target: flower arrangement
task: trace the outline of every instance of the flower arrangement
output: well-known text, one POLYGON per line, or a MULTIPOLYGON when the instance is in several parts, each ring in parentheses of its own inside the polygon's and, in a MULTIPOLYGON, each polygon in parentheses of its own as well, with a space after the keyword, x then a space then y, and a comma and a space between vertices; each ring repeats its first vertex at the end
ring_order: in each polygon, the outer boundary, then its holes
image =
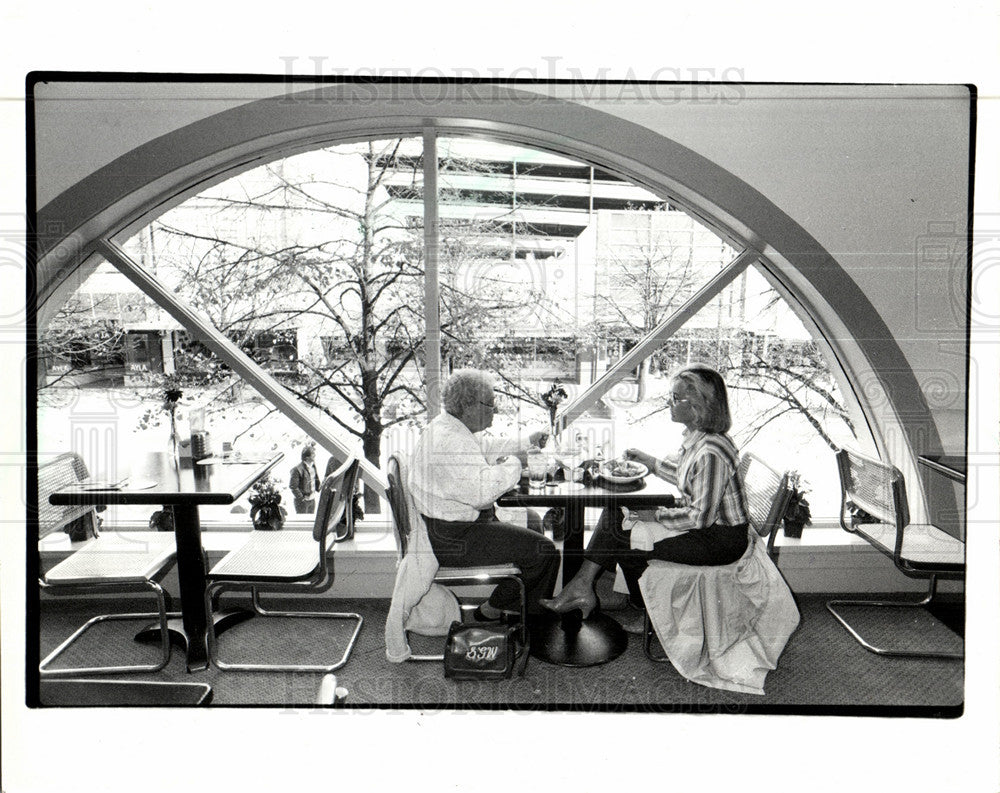
POLYGON ((169 375, 164 378, 163 389, 163 409, 169 416, 170 422, 169 449, 176 463, 178 461, 179 449, 179 437, 176 424, 176 413, 179 402, 183 396, 183 391, 179 388, 179 383, 175 377, 169 375))
POLYGON ((798 471, 790 471, 789 480, 792 490, 783 518, 785 536, 792 537, 801 537, 802 529, 806 526, 811 524, 811 509, 808 501, 804 495, 810 490, 798 471))
POLYGON ((255 529, 262 530, 281 530, 287 511, 280 506, 281 495, 274 480, 269 474, 259 480, 252 486, 249 501, 251 505, 250 516, 255 529))
POLYGON ((550 426, 554 435, 555 425, 555 418, 559 405, 568 398, 568 393, 561 385, 558 381, 554 381, 548 390, 540 394, 541 401, 549 411, 550 426))

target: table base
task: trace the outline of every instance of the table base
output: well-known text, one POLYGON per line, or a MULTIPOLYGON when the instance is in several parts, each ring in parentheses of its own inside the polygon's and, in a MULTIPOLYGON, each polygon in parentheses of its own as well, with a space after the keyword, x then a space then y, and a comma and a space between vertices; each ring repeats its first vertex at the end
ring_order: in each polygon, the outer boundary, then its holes
MULTIPOLYGON (((212 613, 214 629, 216 636, 254 616, 254 612, 248 609, 240 608, 231 608, 212 613)), ((183 621, 181 617, 168 618, 168 633, 172 645, 187 653, 190 648, 189 637, 183 626, 183 621)), ((137 633, 133 640, 142 643, 160 643, 160 622, 152 622, 137 633)), ((192 657, 193 653, 189 653, 187 668, 189 672, 202 670, 208 668, 207 657, 201 664, 201 658, 192 657)))
POLYGON ((594 612, 585 620, 581 619, 582 614, 578 611, 564 615, 534 615, 528 620, 531 639, 531 655, 545 662, 566 667, 586 667, 605 663, 616 658, 624 652, 628 643, 627 634, 618 622, 612 618, 599 612, 594 612))

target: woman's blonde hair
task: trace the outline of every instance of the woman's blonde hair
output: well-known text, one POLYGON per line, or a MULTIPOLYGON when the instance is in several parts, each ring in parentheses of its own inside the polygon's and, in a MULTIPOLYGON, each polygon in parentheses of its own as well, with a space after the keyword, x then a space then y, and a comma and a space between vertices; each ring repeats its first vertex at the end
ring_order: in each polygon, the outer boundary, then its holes
POLYGON ((732 423, 726 384, 719 372, 707 364, 693 363, 678 370, 672 377, 672 382, 684 384, 690 404, 696 415, 696 426, 705 432, 726 433, 730 430, 732 423))

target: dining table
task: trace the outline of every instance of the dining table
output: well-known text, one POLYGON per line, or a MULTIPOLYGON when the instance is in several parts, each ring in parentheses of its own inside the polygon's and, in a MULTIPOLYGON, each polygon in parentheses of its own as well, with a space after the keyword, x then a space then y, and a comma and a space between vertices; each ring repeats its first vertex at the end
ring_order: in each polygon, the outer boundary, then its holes
MULTIPOLYGON (((533 490, 524 476, 519 486, 500 497, 496 503, 502 507, 538 507, 559 508, 563 509, 564 533, 562 544, 562 582, 564 587, 580 568, 584 555, 585 510, 589 508, 616 509, 623 507, 638 509, 673 506, 678 492, 677 487, 650 473, 631 482, 617 483, 599 475, 592 477, 585 483, 550 477, 543 488, 533 490)), ((596 608, 585 620, 579 610, 565 614, 535 615, 529 622, 531 655, 549 663, 569 667, 587 667, 608 662, 619 656, 627 647, 627 634, 618 622, 596 608)))
MULTIPOLYGON (((142 505, 161 506, 172 511, 182 616, 169 620, 171 640, 185 648, 187 669, 190 673, 208 668, 207 627, 210 617, 218 634, 253 614, 243 609, 210 614, 205 597, 206 557, 202 543, 199 507, 203 505, 228 505, 233 503, 284 457, 280 452, 248 456, 212 457, 197 461, 176 457, 170 452, 139 453, 121 467, 129 472, 114 482, 73 485, 51 493, 49 501, 54 505, 142 505)), ((153 627, 140 631, 137 641, 159 640, 159 628, 153 627)))

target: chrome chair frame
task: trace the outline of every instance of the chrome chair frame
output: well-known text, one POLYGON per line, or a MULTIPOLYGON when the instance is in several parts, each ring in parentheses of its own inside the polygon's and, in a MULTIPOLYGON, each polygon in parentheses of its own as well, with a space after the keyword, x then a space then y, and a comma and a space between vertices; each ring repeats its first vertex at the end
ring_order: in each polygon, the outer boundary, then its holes
MULTIPOLYGON (((767 538, 767 552, 769 557, 774 558, 774 540, 792 493, 788 472, 779 474, 759 457, 748 451, 740 457, 737 474, 746 494, 751 526, 761 538, 767 538), (746 493, 748 488, 756 488, 757 480, 760 476, 770 479, 775 489, 773 494, 768 497, 756 493, 746 493), (753 494, 761 497, 750 498, 753 494)), ((655 634, 648 611, 644 609, 643 652, 649 660, 659 663, 669 662, 669 657, 655 655, 652 647, 655 634)))
POLYGON ((224 591, 249 590, 254 614, 263 617, 279 617, 301 619, 328 619, 353 621, 355 625, 347 645, 339 659, 331 664, 252 664, 223 662, 219 657, 217 638, 212 620, 208 621, 208 649, 211 663, 222 671, 281 671, 330 673, 344 667, 352 653, 364 621, 359 613, 347 612, 270 610, 260 603, 260 592, 292 594, 302 592, 319 594, 329 590, 335 581, 334 566, 327 558, 334 546, 332 529, 344 518, 353 529, 351 500, 360 468, 360 459, 349 458, 321 484, 311 541, 317 546, 318 558, 316 566, 305 574, 290 576, 269 575, 266 566, 268 550, 265 535, 282 534, 287 532, 254 532, 245 546, 229 553, 207 573, 205 594, 206 606, 210 610, 224 591), (252 572, 224 573, 227 560, 239 562, 239 555, 252 557, 256 551, 258 558, 249 560, 250 567, 257 566, 252 572))
POLYGON ((746 493, 751 525, 761 537, 767 539, 767 552, 770 557, 775 558, 774 544, 778 529, 781 525, 785 511, 792 496, 792 489, 788 472, 780 474, 755 454, 746 451, 740 458, 738 469, 738 475, 746 493), (777 482, 775 494, 769 497, 756 491, 756 478, 761 476, 777 482))
MULTIPOLYGON (((936 658, 957 660, 964 659, 964 651, 959 653, 934 650, 909 650, 899 647, 879 646, 866 640, 838 609, 838 607, 869 607, 875 609, 925 609, 932 604, 937 593, 938 578, 964 580, 964 564, 941 563, 937 564, 915 561, 904 556, 903 549, 906 529, 910 524, 904 476, 896 467, 846 449, 840 449, 836 456, 841 485, 840 525, 845 531, 860 536, 879 551, 892 559, 896 568, 909 577, 928 579, 928 588, 924 597, 916 601, 836 599, 827 602, 826 607, 838 622, 867 650, 875 654, 892 657, 936 658), (866 531, 863 523, 856 522, 849 514, 848 503, 853 503, 870 514, 882 524, 894 528, 894 540, 891 549, 872 531, 866 531), (858 470, 872 472, 884 479, 887 498, 877 498, 878 494, 858 493, 858 470)), ((937 527, 929 526, 934 531, 943 534, 937 527)))
POLYGON ((39 665, 40 678, 72 677, 83 674, 114 674, 148 672, 158 672, 167 666, 171 655, 171 644, 168 628, 168 617, 180 617, 180 612, 167 612, 165 592, 159 584, 151 580, 130 583, 124 582, 104 582, 74 586, 55 586, 40 578, 39 583, 42 590, 58 595, 83 595, 105 591, 116 593, 132 589, 148 588, 155 594, 158 608, 156 612, 101 614, 87 621, 43 659, 39 665), (56 669, 47 669, 52 663, 89 629, 98 623, 129 620, 148 620, 155 618, 159 620, 161 655, 158 663, 143 665, 125 665, 98 667, 80 667, 56 669))
MULTIPOLYGON (((495 584, 505 580, 514 581, 518 587, 521 642, 525 645, 524 653, 526 658, 528 640, 526 606, 526 592, 520 569, 515 564, 507 565, 460 568, 441 566, 432 581, 450 587, 495 584)), ((407 496, 402 474, 403 465, 398 455, 391 455, 387 463, 387 478, 389 482, 387 493, 393 520, 395 538, 400 560, 406 555, 413 524, 406 503, 407 496)), ((445 656, 441 654, 413 654, 406 660, 415 662, 442 661, 445 656)), ((475 610, 476 605, 460 602, 460 607, 465 613, 475 610)))
MULTIPOLYGON (((152 612, 101 614, 88 620, 52 651, 39 664, 39 678, 65 678, 85 674, 96 675, 159 672, 168 664, 171 652, 167 618, 180 616, 179 612, 167 611, 169 596, 155 579, 164 575, 176 558, 176 552, 165 552, 162 547, 145 556, 125 555, 121 551, 139 549, 148 540, 162 541, 165 535, 155 532, 128 532, 128 543, 123 546, 119 535, 107 531, 90 540, 81 548, 38 578, 40 590, 54 596, 77 596, 97 593, 152 592, 156 598, 157 611, 152 612), (93 626, 104 622, 158 619, 160 631, 160 658, 156 663, 50 669, 51 665, 93 626), (66 577, 65 583, 57 580, 62 576, 66 577)), ((54 487, 42 487, 44 469, 53 466, 70 466, 70 476, 56 477, 55 487, 85 479, 88 474, 82 458, 74 453, 66 453, 39 467, 39 534, 41 539, 62 528, 69 520, 90 513, 96 533, 96 517, 93 506, 83 509, 77 507, 65 508, 60 516, 47 507, 47 494, 54 487)))

